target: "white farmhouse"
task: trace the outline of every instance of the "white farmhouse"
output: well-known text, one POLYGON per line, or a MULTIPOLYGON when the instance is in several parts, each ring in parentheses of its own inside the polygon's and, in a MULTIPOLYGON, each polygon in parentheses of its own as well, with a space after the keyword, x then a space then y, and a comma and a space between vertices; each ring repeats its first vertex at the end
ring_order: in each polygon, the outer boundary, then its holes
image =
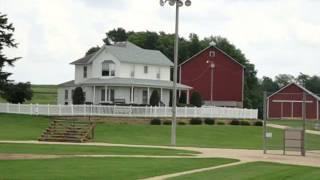
MULTIPOLYGON (((71 64, 75 66, 75 79, 64 83, 60 84, 58 90, 58 104, 72 104, 72 92, 77 87, 81 87, 85 93, 85 103, 96 104, 115 104, 119 103, 126 104, 149 104, 150 96, 153 90, 157 90, 160 94, 161 104, 165 105, 169 105, 170 97, 170 92, 174 83, 170 79, 170 68, 174 65, 167 57, 157 50, 149 50, 141 48, 129 42, 120 42, 113 45, 105 45, 101 47, 99 51, 72 62, 71 64)), ((183 90, 188 92, 191 87, 177 83, 178 90, 183 90)))

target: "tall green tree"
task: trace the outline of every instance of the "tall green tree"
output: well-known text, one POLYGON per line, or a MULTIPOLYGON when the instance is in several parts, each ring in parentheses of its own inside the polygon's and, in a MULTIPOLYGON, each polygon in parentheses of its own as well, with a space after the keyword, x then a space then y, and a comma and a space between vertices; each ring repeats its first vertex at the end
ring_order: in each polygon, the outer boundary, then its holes
POLYGON ((81 87, 76 87, 73 93, 72 98, 73 104, 77 105, 81 104, 84 104, 85 102, 84 92, 83 91, 81 87))
POLYGON ((13 63, 21 57, 16 57, 10 58, 5 55, 3 51, 4 51, 4 48, 15 48, 17 47, 17 43, 16 43, 14 38, 13 37, 13 33, 15 30, 12 23, 9 23, 8 20, 7 15, 3 14, 0 11, 0 94, 2 89, 3 90, 5 85, 9 82, 8 77, 12 74, 8 72, 4 72, 3 68, 7 65, 12 66, 13 66, 13 63))
POLYGON ((295 82, 295 77, 293 75, 287 74, 280 74, 275 77, 275 81, 278 85, 280 88, 285 86, 293 82, 295 82))
POLYGON ((110 41, 114 42, 118 42, 127 41, 128 37, 128 36, 125 29, 124 29, 120 27, 116 29, 111 30, 106 33, 106 38, 102 40, 106 43, 104 44, 110 44, 110 41))
POLYGON ((305 87, 312 92, 318 95, 319 97, 320 95, 320 77, 315 75, 311 77, 305 82, 305 87))
POLYGON ((278 84, 271 79, 271 78, 264 76, 263 77, 261 82, 261 86, 262 90, 270 93, 275 92, 279 90, 279 88, 278 84))
POLYGON ((160 100, 160 96, 157 90, 153 90, 151 96, 150 95, 150 100, 149 104, 152 106, 159 106, 160 100))
POLYGON ((295 79, 295 81, 299 84, 303 86, 305 86, 307 81, 309 81, 311 77, 308 75, 300 72, 300 73, 295 79))
POLYGON ((100 48, 97 44, 97 46, 92 47, 86 52, 85 56, 89 55, 96 52, 100 50, 100 48))

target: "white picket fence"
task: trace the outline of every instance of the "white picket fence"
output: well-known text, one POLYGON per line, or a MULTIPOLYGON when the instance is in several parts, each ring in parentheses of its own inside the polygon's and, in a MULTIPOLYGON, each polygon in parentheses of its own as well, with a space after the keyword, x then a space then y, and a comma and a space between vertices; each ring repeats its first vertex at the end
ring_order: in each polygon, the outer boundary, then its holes
MULTIPOLYGON (((32 104, 20 104, 0 103, 0 113, 8 113, 23 114, 36 115, 59 116, 109 116, 136 117, 168 117, 172 116, 172 111, 171 107, 151 107, 147 106, 145 107, 123 106, 114 106, 92 105, 54 105, 32 104)), ((177 111, 176 113, 177 117, 190 117, 213 118, 227 118, 250 119, 258 119, 258 110, 256 109, 229 108, 225 107, 214 107, 177 107, 177 111)))

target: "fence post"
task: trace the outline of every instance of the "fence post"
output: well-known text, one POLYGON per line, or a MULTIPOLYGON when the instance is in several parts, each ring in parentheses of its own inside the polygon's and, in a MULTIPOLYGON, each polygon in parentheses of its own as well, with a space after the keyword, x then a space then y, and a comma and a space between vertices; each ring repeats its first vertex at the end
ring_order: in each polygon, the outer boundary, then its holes
POLYGON ((93 104, 89 105, 91 106, 90 109, 90 116, 94 115, 93 114, 92 110, 93 112, 93 104))
POLYGON ((132 115, 132 106, 130 104, 129 108, 130 106, 129 111, 130 118, 132 115))
POLYGON ((71 115, 74 116, 74 108, 72 103, 71 106, 71 115))
POLYGON ((197 114, 196 110, 197 110, 195 105, 194 110, 194 116, 195 118, 197 114))
POLYGON ((9 103, 7 103, 6 110, 8 114, 9 112, 9 103))
POLYGON ((84 112, 83 110, 83 115, 86 116, 86 104, 83 105, 84 110, 83 108, 84 112))
POLYGON ((21 105, 22 104, 18 103, 18 112, 20 115, 21 111, 21 105))
POLYGON ((59 116, 61 116, 61 104, 58 105, 59 112, 59 116))
POLYGON ((47 107, 48 109, 48 116, 50 116, 50 105, 48 103, 47 107))
POLYGON ((30 115, 34 114, 32 113, 33 111, 33 104, 31 102, 30 107, 30 115))
POLYGON ((165 115, 163 116, 167 117, 167 108, 168 107, 164 106, 164 113, 165 115))
POLYGON ((36 104, 36 115, 39 115, 39 104, 36 104))
POLYGON ((187 115, 187 106, 185 106, 184 109, 184 116, 186 119, 187 115))

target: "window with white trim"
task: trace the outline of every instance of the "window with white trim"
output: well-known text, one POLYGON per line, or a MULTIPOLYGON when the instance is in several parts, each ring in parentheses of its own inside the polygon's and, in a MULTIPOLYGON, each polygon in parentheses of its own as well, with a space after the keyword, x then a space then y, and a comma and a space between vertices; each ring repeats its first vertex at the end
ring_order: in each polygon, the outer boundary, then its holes
POLYGON ((144 73, 147 74, 148 72, 148 66, 144 66, 144 73))
POLYGON ((102 76, 106 77, 109 76, 115 76, 115 64, 110 61, 104 61, 102 64, 102 76))
POLYGON ((65 89, 65 97, 64 95, 66 101, 67 99, 68 101, 68 91, 69 90, 65 89))
POLYGON ((83 69, 83 78, 87 78, 87 66, 84 66, 83 69))

